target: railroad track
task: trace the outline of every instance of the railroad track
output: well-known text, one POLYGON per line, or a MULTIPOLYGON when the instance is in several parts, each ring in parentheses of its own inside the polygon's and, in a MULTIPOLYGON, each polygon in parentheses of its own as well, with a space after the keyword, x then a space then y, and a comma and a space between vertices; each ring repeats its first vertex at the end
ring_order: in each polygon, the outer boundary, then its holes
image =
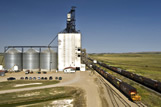
MULTIPOLYGON (((96 74, 98 76, 99 81, 100 79, 100 84, 103 83, 103 84, 107 90, 107 94, 108 93, 111 104, 111 106, 116 107, 121 107, 119 106, 126 107, 134 107, 132 106, 136 107, 138 106, 139 107, 146 107, 146 105, 144 105, 141 101, 137 102, 129 102, 124 99, 121 95, 119 95, 117 91, 112 88, 109 84, 107 84, 106 80, 103 78, 104 74, 103 76, 102 72, 99 72, 99 69, 98 68, 94 68, 96 69, 92 72, 91 73, 91 74, 95 74, 94 72, 97 71, 96 74), (99 73, 100 73, 101 73, 100 75, 99 73)), ((94 64, 93 66, 95 67, 94 64)))
POLYGON ((123 99, 118 93, 107 84, 103 78, 99 76, 99 80, 104 84, 110 97, 110 100, 113 106, 114 107, 120 107, 120 106, 117 100, 116 101, 116 97, 119 101, 120 102, 125 106, 123 107, 131 107, 129 103, 128 105, 128 102, 123 99))
POLYGON ((146 106, 140 101, 136 101, 138 102, 133 102, 139 107, 148 107, 146 106))
MULTIPOLYGON (((123 70, 119 68, 112 66, 110 66, 104 63, 98 61, 97 63, 96 61, 97 64, 116 73, 125 77, 143 86, 147 89, 152 91, 159 95, 161 95, 161 87, 160 89, 161 85, 161 82, 157 81, 158 80, 154 80, 150 78, 149 78, 139 75, 138 75, 134 73, 128 72, 130 71, 123 70)), ((90 58, 88 58, 89 60, 93 62, 94 60, 90 58)))
MULTIPOLYGON (((117 98, 124 106, 125 107, 132 107, 128 102, 123 99, 125 98, 123 98, 113 89, 106 83, 104 79, 101 79, 103 78, 99 76, 99 80, 104 84, 107 90, 110 97, 111 102, 113 106, 114 107, 120 107, 116 99, 117 98)), ((148 107, 145 105, 140 101, 135 101, 137 102, 133 102, 139 107, 148 107)))

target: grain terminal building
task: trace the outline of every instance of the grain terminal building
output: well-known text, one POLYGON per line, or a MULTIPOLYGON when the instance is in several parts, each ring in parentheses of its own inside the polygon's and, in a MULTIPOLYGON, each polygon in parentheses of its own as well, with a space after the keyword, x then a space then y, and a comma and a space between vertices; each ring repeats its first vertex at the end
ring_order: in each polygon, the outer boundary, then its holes
POLYGON ((67 24, 66 29, 58 34, 58 70, 61 71, 65 68, 68 67, 76 67, 76 69, 80 70, 81 64, 81 33, 77 31, 76 32, 75 25, 75 9, 73 6, 71 10, 67 15, 67 24))
POLYGON ((76 69, 76 70, 80 70, 85 71, 85 67, 84 64, 81 64, 81 33, 75 29, 75 7, 72 7, 70 11, 67 15, 67 21, 66 28, 57 35, 58 46, 6 46, 4 50, 5 53, 4 58, 5 66, 3 67, 7 70, 13 70, 14 66, 18 66, 18 70, 23 71, 29 70, 34 71, 52 71, 56 70, 60 71, 64 71, 65 68, 72 67, 76 69))

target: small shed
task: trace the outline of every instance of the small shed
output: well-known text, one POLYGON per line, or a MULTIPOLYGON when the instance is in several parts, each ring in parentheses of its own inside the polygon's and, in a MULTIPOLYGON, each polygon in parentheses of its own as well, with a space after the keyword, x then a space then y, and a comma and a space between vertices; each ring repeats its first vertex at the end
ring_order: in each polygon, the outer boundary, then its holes
POLYGON ((66 73, 69 73, 76 72, 76 68, 72 67, 66 67, 66 69, 65 67, 63 71, 66 73))
POLYGON ((5 76, 5 71, 1 70, 0 71, 0 76, 5 76))
POLYGON ((3 70, 3 65, 0 65, 0 70, 3 70))
POLYGON ((86 67, 85 64, 81 64, 80 72, 81 71, 86 71, 86 67))

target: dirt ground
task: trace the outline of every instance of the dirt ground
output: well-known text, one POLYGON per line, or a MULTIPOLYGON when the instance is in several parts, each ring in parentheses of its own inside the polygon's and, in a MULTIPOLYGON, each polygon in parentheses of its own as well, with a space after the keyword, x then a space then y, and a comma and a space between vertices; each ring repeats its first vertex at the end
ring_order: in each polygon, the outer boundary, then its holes
MULTIPOLYGON (((87 107, 113 107, 111 100, 110 102, 110 97, 107 89, 101 81, 100 82, 98 78, 99 76, 95 71, 95 74, 91 73, 91 71, 88 71, 82 72, 79 71, 75 73, 68 73, 68 74, 61 72, 49 72, 46 74, 36 74, 38 73, 30 74, 25 74, 24 72, 14 73, 7 73, 6 76, 2 77, 0 77, 0 81, 7 81, 7 78, 10 77, 16 77, 16 79, 20 79, 20 77, 46 77, 53 76, 55 79, 55 77, 59 77, 61 76, 63 78, 60 83, 51 85, 36 87, 26 88, 16 89, 0 91, 0 94, 7 93, 17 92, 18 91, 33 90, 47 88, 55 87, 60 86, 71 86, 80 88, 84 90, 85 91, 85 95, 86 103, 87 107)), ((136 104, 135 104, 127 99, 127 98, 109 83, 107 81, 107 85, 108 84, 121 96, 133 107, 137 107, 136 104)), ((119 102, 119 99, 116 99, 116 100, 118 103, 118 105, 122 106, 121 102, 119 102)))
MULTIPOLYGON (((94 72, 94 74, 90 71, 85 71, 87 72, 82 72, 80 73, 80 77, 79 81, 78 81, 74 83, 69 85, 70 86, 74 86, 82 88, 84 90, 85 90, 86 95, 87 107, 122 107, 126 106, 118 99, 120 98, 115 97, 116 101, 118 105, 113 105, 111 101, 110 102, 111 97, 108 92, 108 90, 105 86, 99 79, 100 75, 98 73, 94 72)), ((105 80, 107 84, 119 94, 129 105, 128 106, 134 107, 138 107, 138 105, 137 105, 131 101, 126 97, 118 90, 107 81, 105 80)))

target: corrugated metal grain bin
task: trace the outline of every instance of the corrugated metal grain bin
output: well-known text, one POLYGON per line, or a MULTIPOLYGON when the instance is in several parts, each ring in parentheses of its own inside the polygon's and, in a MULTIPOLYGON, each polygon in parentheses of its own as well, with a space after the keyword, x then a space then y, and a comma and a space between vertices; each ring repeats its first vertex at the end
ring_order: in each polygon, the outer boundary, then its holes
POLYGON ((29 49, 25 52, 23 54, 23 70, 27 70, 38 71, 40 67, 39 66, 39 52, 38 52, 35 50, 31 48, 32 49, 29 49))
POLYGON ((48 50, 44 50, 44 51, 40 53, 40 65, 41 71, 50 71, 51 70, 52 71, 57 69, 57 53, 52 50, 46 49, 48 50))
POLYGON ((20 71, 21 69, 21 52, 16 49, 13 48, 13 49, 8 50, 5 54, 5 59, 4 57, 5 61, 5 69, 9 70, 13 70, 12 69, 16 64, 18 67, 20 71))

